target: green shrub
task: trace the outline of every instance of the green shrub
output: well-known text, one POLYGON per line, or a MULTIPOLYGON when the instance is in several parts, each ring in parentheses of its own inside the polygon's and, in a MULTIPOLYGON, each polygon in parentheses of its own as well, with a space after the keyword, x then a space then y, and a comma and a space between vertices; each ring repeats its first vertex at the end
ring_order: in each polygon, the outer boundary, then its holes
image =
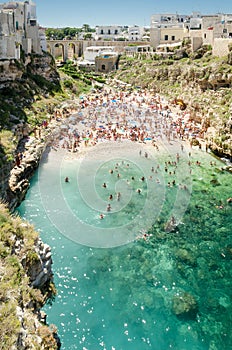
POLYGON ((64 83, 63 83, 66 88, 71 88, 69 89, 73 88, 73 84, 71 80, 65 80, 64 83))

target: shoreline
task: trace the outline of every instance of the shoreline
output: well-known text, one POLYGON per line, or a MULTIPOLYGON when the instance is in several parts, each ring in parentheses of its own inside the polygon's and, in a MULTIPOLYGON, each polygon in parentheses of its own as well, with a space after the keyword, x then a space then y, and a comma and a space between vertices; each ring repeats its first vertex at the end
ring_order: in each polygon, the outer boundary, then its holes
MULTIPOLYGON (((209 149, 213 156, 217 157, 223 161, 223 159, 211 151, 207 142, 196 134, 196 132, 201 132, 198 125, 196 125, 189 120, 189 114, 182 111, 177 111, 177 108, 169 108, 166 101, 158 95, 153 95, 150 91, 132 93, 122 92, 116 92, 108 88, 99 93, 92 94, 82 97, 77 105, 72 102, 64 105, 63 109, 55 110, 54 115, 50 117, 50 121, 44 123, 34 131, 34 136, 24 137, 19 144, 18 150, 22 157, 17 165, 14 166, 10 173, 9 185, 4 198, 9 205, 10 210, 14 211, 24 198, 30 185, 29 181, 38 167, 43 153, 48 146, 54 149, 63 148, 69 153, 77 154, 83 156, 88 149, 104 141, 119 141, 127 140, 144 145, 150 144, 158 149, 159 143, 177 141, 185 147, 191 149, 193 140, 197 145, 198 148, 208 152, 209 149)), ((224 158, 225 166, 225 170, 232 172, 232 167, 224 158)))

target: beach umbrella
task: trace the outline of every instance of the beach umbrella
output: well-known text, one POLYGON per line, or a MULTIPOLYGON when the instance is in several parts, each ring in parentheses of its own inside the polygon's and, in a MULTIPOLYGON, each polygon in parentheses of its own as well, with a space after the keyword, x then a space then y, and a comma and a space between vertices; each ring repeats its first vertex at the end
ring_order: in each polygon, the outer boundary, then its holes
POLYGON ((69 103, 65 103, 61 105, 61 108, 66 108, 70 107, 70 104, 69 103))
POLYGON ((68 121, 72 124, 77 122, 77 118, 72 116, 68 118, 68 121))
POLYGON ((68 129, 68 126, 66 125, 61 125, 60 128, 61 129, 66 130, 64 129, 68 129))

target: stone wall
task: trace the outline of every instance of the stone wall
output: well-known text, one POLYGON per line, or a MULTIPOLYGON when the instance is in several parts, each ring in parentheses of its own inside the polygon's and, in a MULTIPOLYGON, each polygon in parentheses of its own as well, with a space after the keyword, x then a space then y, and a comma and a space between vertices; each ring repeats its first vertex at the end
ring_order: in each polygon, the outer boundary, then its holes
POLYGON ((105 58, 101 56, 99 56, 95 58, 95 67, 97 72, 109 73, 111 71, 116 69, 117 62, 118 60, 118 56, 113 56, 105 58))
POLYGON ((69 46, 73 44, 74 50, 74 54, 76 54, 80 58, 83 54, 86 48, 90 46, 105 46, 103 47, 111 46, 115 47, 115 50, 119 53, 125 52, 124 51, 125 47, 131 44, 142 45, 150 45, 150 42, 142 41, 135 41, 137 42, 131 41, 105 41, 97 40, 99 41, 89 40, 47 40, 47 51, 51 53, 55 59, 56 52, 57 53, 58 52, 62 54, 64 62, 65 61, 69 58, 68 51, 69 53, 69 46), (57 50, 57 48, 59 45, 61 49, 57 50))
POLYGON ((201 47, 203 42, 201 37, 192 37, 191 42, 192 47, 192 51, 194 52, 200 48, 201 47))
POLYGON ((232 45, 232 38, 217 38, 215 39, 214 40, 213 51, 213 55, 215 56, 222 57, 227 56, 229 53, 229 45, 232 45))

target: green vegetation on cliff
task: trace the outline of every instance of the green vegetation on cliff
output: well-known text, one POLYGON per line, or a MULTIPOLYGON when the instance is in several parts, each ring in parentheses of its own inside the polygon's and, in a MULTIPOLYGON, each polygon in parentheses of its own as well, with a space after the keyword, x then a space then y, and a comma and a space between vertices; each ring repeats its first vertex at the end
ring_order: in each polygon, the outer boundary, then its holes
POLYGON ((15 157, 15 152, 17 148, 18 140, 14 134, 14 129, 19 125, 26 122, 31 133, 35 126, 41 125, 42 121, 49 118, 53 113, 54 109, 60 105, 64 101, 73 99, 74 95, 79 96, 81 93, 90 91, 90 82, 85 79, 74 79, 63 72, 58 72, 56 68, 54 59, 47 53, 42 56, 36 55, 30 55, 27 59, 23 56, 22 61, 11 61, 9 67, 9 71, 4 73, 0 74, 0 111, 1 115, 0 122, 0 169, 8 171, 15 157), (12 80, 12 75, 17 75, 16 79, 12 80))
POLYGON ((46 333, 44 330, 44 324, 35 321, 40 310, 47 299, 53 297, 55 290, 52 283, 42 290, 31 287, 30 276, 27 272, 40 258, 35 250, 38 240, 38 235, 32 226, 23 222, 19 217, 12 217, 4 205, 0 204, 0 282, 1 286, 0 291, 0 350, 7 350, 19 343, 21 338, 25 338, 23 343, 31 348, 33 344, 36 350, 39 346, 38 338, 40 338, 43 346, 39 349, 57 349, 57 345, 53 335, 56 329, 46 327, 46 333), (24 331, 28 333, 26 338, 22 336, 24 331))

